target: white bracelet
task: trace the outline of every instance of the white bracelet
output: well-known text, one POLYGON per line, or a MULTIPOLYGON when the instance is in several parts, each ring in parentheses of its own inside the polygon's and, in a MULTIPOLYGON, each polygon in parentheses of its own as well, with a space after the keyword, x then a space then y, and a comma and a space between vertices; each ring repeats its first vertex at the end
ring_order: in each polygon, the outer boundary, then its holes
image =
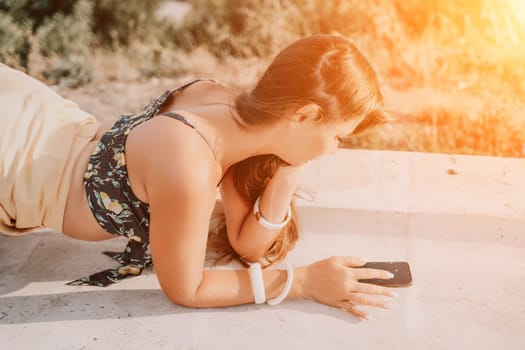
POLYGON ((291 288, 293 281, 293 269, 291 265, 285 262, 287 274, 287 278, 286 283, 284 289, 278 297, 274 299, 269 299, 267 302, 268 304, 273 306, 278 304, 280 303, 285 299, 289 292, 291 288))
POLYGON ((261 304, 266 301, 265 290, 262 273, 260 263, 250 263, 250 275, 252 287, 254 294, 256 304, 261 304))
POLYGON ((290 206, 289 205, 288 210, 285 218, 282 222, 277 224, 273 223, 270 222, 263 217, 260 211, 259 203, 260 199, 260 195, 256 200, 253 207, 253 212, 258 223, 262 226, 269 230, 276 230, 281 229, 286 226, 291 219, 292 215, 290 206))

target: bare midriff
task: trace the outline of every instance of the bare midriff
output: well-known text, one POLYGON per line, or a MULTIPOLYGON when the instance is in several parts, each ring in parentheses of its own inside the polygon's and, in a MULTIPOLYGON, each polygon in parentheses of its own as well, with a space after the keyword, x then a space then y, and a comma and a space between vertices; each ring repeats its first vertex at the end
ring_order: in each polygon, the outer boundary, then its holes
POLYGON ((74 238, 85 240, 101 240, 115 237, 102 229, 95 219, 88 205, 83 180, 84 176, 90 157, 103 134, 111 128, 116 120, 110 120, 101 122, 95 138, 85 147, 76 160, 73 170, 72 178, 65 209, 63 223, 63 233, 74 238))

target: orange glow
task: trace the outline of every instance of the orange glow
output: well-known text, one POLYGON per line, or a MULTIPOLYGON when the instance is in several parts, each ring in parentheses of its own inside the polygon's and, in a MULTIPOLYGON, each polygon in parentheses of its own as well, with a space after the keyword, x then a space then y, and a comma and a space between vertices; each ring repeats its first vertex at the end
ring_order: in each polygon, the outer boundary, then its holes
POLYGON ((522 0, 509 0, 509 6, 516 18, 522 22, 525 22, 525 2, 522 0))
POLYGON ((525 1, 521 0, 509 0, 496 3, 492 6, 486 9, 486 15, 489 16, 493 15, 495 17, 493 23, 495 32, 502 35, 514 44, 525 44, 525 1))

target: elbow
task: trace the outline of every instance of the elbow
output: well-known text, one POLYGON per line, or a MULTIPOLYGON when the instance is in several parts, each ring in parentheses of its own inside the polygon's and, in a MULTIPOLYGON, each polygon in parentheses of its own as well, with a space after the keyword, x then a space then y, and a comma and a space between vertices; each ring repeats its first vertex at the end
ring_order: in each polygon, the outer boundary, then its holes
POLYGON ((251 263, 259 262, 263 258, 265 254, 266 249, 254 249, 254 247, 239 240, 235 241, 229 241, 234 251, 244 260, 251 263))
POLYGON ((196 308, 200 307, 197 299, 197 295, 196 291, 184 288, 162 288, 162 290, 168 299, 175 304, 181 306, 187 307, 196 308))
POLYGON ((253 263, 260 262, 260 261, 264 256, 265 255, 261 252, 258 252, 254 254, 245 254, 243 255, 239 254, 246 262, 253 263))
POLYGON ((252 263, 258 262, 262 259, 264 255, 264 251, 260 251, 252 249, 247 249, 247 247, 238 245, 232 245, 232 247, 235 251, 241 258, 247 262, 252 263))
POLYGON ((169 300, 175 304, 181 306, 193 308, 198 308, 202 307, 197 301, 196 295, 194 294, 190 294, 186 295, 182 294, 169 294, 165 293, 169 300))

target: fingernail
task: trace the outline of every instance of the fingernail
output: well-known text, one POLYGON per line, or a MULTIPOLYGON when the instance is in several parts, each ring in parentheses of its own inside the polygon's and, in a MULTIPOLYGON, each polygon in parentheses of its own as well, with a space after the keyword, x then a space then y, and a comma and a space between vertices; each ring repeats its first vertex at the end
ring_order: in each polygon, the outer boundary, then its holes
POLYGON ((369 320, 370 322, 372 320, 372 316, 368 315, 365 315, 365 319, 369 320))
POLYGON ((398 293, 394 292, 390 292, 390 295, 393 297, 398 297, 398 293))
POLYGON ((387 273, 389 274, 387 275, 389 279, 393 278, 394 276, 395 275, 391 273, 387 273))

